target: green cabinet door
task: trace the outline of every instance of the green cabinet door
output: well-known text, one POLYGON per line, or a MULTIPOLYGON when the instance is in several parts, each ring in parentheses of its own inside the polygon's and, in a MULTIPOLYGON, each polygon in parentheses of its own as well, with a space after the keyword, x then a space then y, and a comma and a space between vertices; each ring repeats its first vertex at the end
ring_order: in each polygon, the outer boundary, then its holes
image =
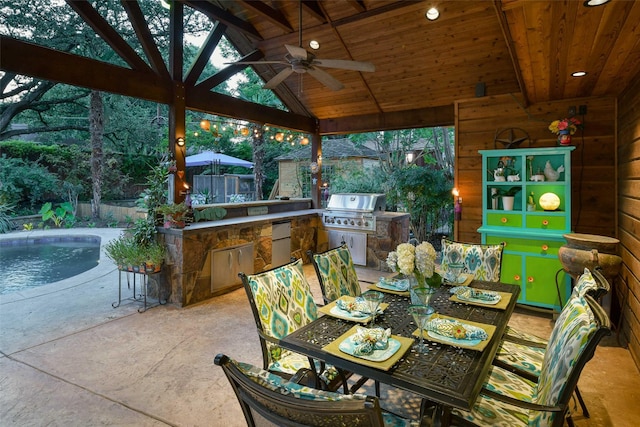
POLYGON ((523 279, 526 300, 534 302, 541 307, 560 309, 567 301, 569 289, 566 285, 568 279, 558 259, 547 257, 528 256, 526 260, 525 275, 523 279), (562 300, 562 305, 558 297, 558 286, 562 300), (556 286, 556 275, 558 284, 556 286))

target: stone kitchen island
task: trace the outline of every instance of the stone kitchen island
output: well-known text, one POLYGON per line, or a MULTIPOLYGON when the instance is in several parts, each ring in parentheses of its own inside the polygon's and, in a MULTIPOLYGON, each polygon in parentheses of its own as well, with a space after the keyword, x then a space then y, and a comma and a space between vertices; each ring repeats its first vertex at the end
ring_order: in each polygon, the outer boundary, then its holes
MULTIPOLYGON (((224 207, 228 213, 222 220, 193 223, 182 229, 160 229, 160 236, 164 241, 168 253, 159 280, 165 290, 170 293, 168 299, 170 303, 180 306, 189 306, 242 286, 238 275, 239 271, 250 274, 267 270, 284 262, 274 264, 274 232, 284 224, 289 229, 290 247, 289 257, 303 258, 305 263, 309 262, 306 255, 307 250, 317 252, 328 249, 327 233, 322 223, 322 209, 311 209, 311 199, 293 199, 210 205, 204 207, 224 207)), ((407 240, 409 214, 383 213, 379 232, 371 233, 368 239, 368 256, 372 261, 366 263, 374 268, 384 269, 384 261, 389 251, 394 250, 397 244, 407 240)), ((279 254, 279 259, 283 259, 283 254, 279 254)))

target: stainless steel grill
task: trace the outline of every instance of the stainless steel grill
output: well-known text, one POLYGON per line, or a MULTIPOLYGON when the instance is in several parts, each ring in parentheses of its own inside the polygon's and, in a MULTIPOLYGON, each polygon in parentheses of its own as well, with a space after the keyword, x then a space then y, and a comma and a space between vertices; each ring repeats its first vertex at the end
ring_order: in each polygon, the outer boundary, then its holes
POLYGON ((343 193, 341 194, 334 194, 330 196, 326 210, 323 214, 323 223, 328 228, 336 228, 369 231, 376 231, 376 215, 383 213, 386 208, 386 196, 382 194, 354 193, 343 193))

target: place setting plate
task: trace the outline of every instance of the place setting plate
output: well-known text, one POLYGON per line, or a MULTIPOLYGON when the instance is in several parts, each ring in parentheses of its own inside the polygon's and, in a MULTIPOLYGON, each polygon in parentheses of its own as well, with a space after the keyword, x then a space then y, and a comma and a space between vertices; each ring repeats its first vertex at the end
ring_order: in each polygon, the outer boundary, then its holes
MULTIPOLYGON (((368 314, 358 312, 358 314, 354 314, 337 306, 337 301, 334 301, 326 305, 319 307, 318 311, 326 315, 327 315, 345 320, 361 323, 366 323, 371 320, 371 316, 368 314)), ((389 305, 388 303, 380 303, 378 310, 378 314, 382 314, 389 305)), ((356 297, 346 296, 339 297, 339 299, 347 303, 353 302, 356 297)))
POLYGON ((454 293, 449 299, 453 302, 497 309, 504 310, 506 309, 509 303, 512 294, 507 292, 490 291, 500 297, 495 300, 491 301, 481 299, 460 297, 454 293))
POLYGON ((356 333, 359 326, 355 326, 329 344, 323 347, 323 350, 335 356, 361 364, 385 371, 389 370, 410 349, 414 342, 413 338, 404 337, 392 334, 389 340, 389 348, 382 350, 374 350, 371 354, 354 356, 353 354, 354 350, 353 337, 356 333))
POLYGON ((376 283, 369 286, 369 289, 399 295, 405 296, 409 296, 409 279, 391 278, 387 278, 381 277, 376 283))
MULTIPOLYGON (((424 338, 434 342, 478 351, 483 351, 491 340, 496 329, 497 328, 493 325, 486 324, 464 320, 438 314, 439 318, 455 320, 464 325, 471 325, 482 329, 486 332, 488 336, 486 340, 476 339, 459 339, 439 334, 433 331, 424 330, 423 333, 424 338)), ((419 337, 419 329, 416 329, 412 335, 418 337, 419 337)))

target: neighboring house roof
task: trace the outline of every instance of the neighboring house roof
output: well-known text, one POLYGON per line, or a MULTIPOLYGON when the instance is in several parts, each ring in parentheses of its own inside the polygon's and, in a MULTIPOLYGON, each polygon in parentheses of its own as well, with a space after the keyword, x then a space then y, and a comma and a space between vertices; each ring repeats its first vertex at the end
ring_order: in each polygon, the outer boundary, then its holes
MULTIPOLYGON (((356 147, 350 139, 346 138, 340 139, 328 139, 322 141, 322 155, 323 159, 334 159, 360 157, 371 158, 377 159, 379 155, 376 151, 365 147, 356 147)), ((311 160, 311 145, 309 144, 289 153, 276 157, 275 161, 296 160, 311 160)))

